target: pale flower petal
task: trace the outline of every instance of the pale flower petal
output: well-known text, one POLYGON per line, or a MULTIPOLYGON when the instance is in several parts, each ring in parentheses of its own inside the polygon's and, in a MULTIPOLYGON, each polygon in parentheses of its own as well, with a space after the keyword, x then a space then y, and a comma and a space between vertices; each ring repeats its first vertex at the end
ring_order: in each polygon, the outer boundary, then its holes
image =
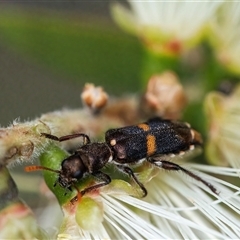
POLYGON ((131 33, 140 37, 147 46, 147 47, 156 52, 173 55, 178 54, 187 49, 197 44, 203 35, 205 26, 211 17, 222 2, 220 1, 191 1, 193 2, 185 1, 129 1, 131 11, 117 3, 112 8, 113 17, 120 26, 131 33))
POLYGON ((240 85, 238 85, 235 90, 231 95, 227 96, 221 93, 217 92, 210 92, 207 96, 204 104, 207 117, 209 124, 209 133, 206 151, 207 151, 208 159, 215 164, 230 165, 238 169, 240 168, 239 154, 240 136, 239 126, 240 122, 240 85))
POLYGON ((196 169, 201 170, 197 174, 205 179, 215 186, 219 191, 219 195, 213 194, 210 190, 200 183, 182 174, 163 171, 159 171, 158 175, 145 185, 148 190, 148 195, 145 199, 140 199, 116 192, 102 190, 99 196, 102 203, 104 214, 102 223, 98 224, 93 228, 87 231, 82 229, 76 224, 74 216, 65 219, 70 227, 64 232, 59 235, 68 234, 69 239, 135 239, 229 239, 238 239, 240 235, 239 217, 240 209, 239 187, 212 176, 214 174, 237 177, 240 170, 218 167, 212 167, 204 165, 192 164, 185 164, 187 168, 192 170, 196 169))
POLYGON ((221 63, 232 71, 238 73, 240 73, 239 67, 240 63, 240 46, 239 42, 240 36, 240 1, 230 1, 232 2, 227 1, 221 8, 217 15, 213 17, 210 23, 211 32, 210 30, 209 37, 210 41, 215 50, 217 57, 221 63))

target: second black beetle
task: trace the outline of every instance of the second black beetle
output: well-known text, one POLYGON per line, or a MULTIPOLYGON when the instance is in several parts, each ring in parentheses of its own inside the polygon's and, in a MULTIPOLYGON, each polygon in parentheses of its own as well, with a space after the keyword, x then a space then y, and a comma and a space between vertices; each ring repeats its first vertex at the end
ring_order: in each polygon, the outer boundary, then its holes
POLYGON ((98 183, 86 188, 79 193, 83 194, 97 189, 112 182, 110 176, 100 170, 107 164, 111 162, 115 164, 118 169, 127 174, 135 181, 142 190, 142 197, 147 196, 147 191, 143 184, 138 179, 130 167, 131 164, 138 163, 140 160, 145 159, 160 168, 172 171, 181 171, 193 178, 201 182, 205 185, 213 192, 217 194, 216 188, 211 184, 192 172, 172 162, 165 160, 169 155, 174 156, 184 154, 185 151, 191 150, 202 143, 200 134, 191 128, 189 124, 177 121, 164 120, 160 118, 155 118, 146 122, 134 126, 130 126, 108 130, 105 135, 105 142, 101 143, 91 143, 89 136, 82 133, 64 136, 59 138, 53 135, 43 133, 42 135, 50 139, 61 142, 78 137, 83 137, 85 140, 85 144, 79 148, 70 156, 62 161, 61 170, 54 170, 42 167, 40 168, 55 172, 59 174, 57 182, 62 187, 71 190, 72 187, 75 187, 76 182, 83 178, 85 174, 90 174, 96 178, 98 183))

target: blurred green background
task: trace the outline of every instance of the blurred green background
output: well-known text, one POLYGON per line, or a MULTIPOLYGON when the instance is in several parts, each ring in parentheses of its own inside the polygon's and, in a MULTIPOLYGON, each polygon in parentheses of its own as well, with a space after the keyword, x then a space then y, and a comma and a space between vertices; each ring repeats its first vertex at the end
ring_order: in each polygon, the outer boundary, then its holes
POLYGON ((20 116, 21 121, 34 118, 43 113, 65 107, 76 108, 80 106, 80 100, 79 96, 84 83, 91 82, 103 86, 110 94, 119 95, 128 92, 136 92, 139 88, 142 49, 136 38, 130 36, 117 27, 111 19, 109 7, 111 0, 107 1, 68 1, 64 2, 54 1, 49 2, 39 1, 30 1, 23 3, 19 1, 0 3, 0 87, 1 91, 0 98, 0 124, 3 128, 20 116))

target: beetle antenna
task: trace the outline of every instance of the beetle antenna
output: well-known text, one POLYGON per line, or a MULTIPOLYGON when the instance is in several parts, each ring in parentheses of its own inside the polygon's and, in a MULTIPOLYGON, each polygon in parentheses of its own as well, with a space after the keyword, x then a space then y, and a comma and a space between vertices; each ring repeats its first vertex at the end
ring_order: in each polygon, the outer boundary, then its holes
POLYGON ((34 165, 32 166, 27 166, 23 169, 27 172, 29 172, 41 170, 45 170, 57 173, 61 173, 60 172, 59 170, 55 170, 47 167, 34 165))

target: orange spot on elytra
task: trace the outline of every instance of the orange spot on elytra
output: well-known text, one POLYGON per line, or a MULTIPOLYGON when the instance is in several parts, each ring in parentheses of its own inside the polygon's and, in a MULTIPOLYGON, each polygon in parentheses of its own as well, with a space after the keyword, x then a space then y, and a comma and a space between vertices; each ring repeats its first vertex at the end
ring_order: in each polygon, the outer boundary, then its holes
POLYGON ((156 151, 156 139, 154 135, 149 135, 151 134, 147 135, 147 140, 146 138, 147 142, 147 155, 149 156, 153 155, 156 151))
POLYGON ((147 124, 142 123, 138 125, 137 126, 145 131, 149 131, 149 125, 147 124))

